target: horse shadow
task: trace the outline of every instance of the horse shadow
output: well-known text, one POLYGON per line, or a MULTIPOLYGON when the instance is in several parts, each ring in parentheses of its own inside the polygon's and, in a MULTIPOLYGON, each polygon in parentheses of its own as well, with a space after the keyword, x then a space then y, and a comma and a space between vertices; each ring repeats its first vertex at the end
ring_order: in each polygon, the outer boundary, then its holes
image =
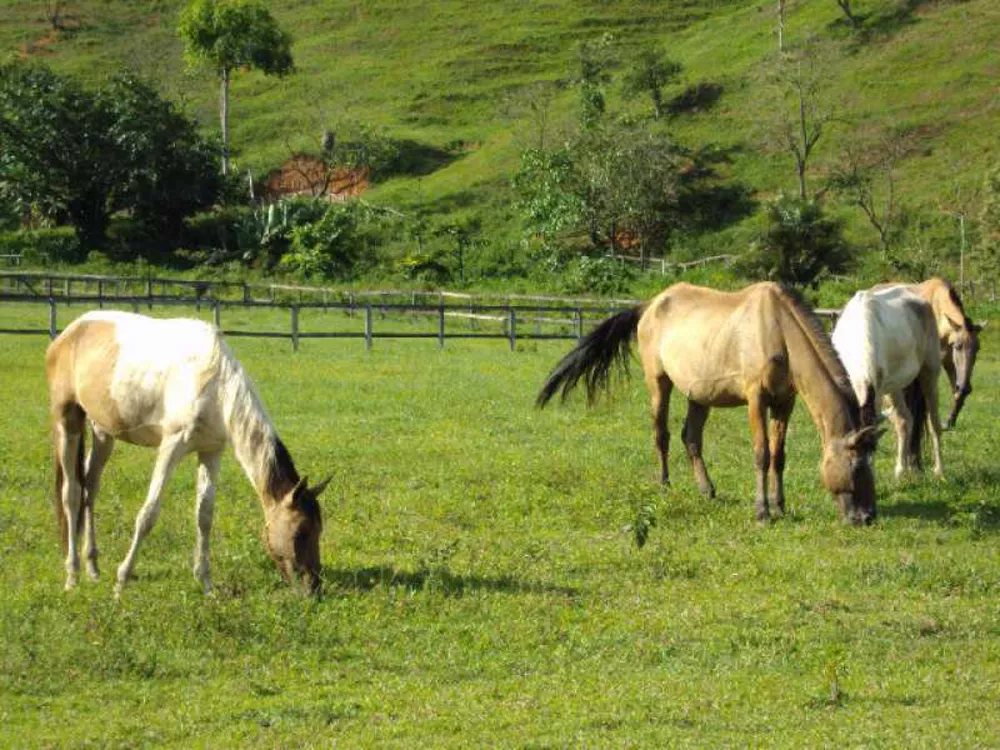
POLYGON ((940 500, 910 500, 904 499, 894 502, 888 500, 880 505, 879 512, 886 518, 909 518, 937 523, 950 526, 959 525, 971 525, 980 532, 1000 532, 1000 498, 993 497, 990 489, 1000 484, 1000 469, 983 467, 955 475, 946 476, 939 489, 940 500), (968 500, 969 496, 987 499, 968 500))
POLYGON ((322 575, 324 589, 332 588, 344 591, 352 590, 366 592, 381 586, 399 587, 411 592, 434 591, 449 597, 459 598, 468 593, 482 591, 512 594, 553 594, 575 598, 580 592, 574 587, 560 586, 534 581, 523 581, 509 574, 497 577, 473 575, 458 575, 444 568, 434 568, 423 566, 415 570, 402 570, 386 565, 357 568, 323 568, 322 575))

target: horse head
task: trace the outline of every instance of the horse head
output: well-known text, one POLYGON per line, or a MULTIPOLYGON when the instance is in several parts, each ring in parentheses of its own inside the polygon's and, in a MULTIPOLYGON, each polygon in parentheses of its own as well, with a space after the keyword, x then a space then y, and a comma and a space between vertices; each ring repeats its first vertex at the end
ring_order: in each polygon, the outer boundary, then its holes
POLYGON ((946 424, 947 429, 953 428, 966 399, 972 392, 972 374, 979 349, 979 333, 985 325, 976 324, 966 319, 963 325, 953 327, 947 338, 947 345, 943 358, 946 363, 950 362, 954 374, 953 387, 954 403, 946 424))
POLYGON ((857 525, 873 523, 876 515, 875 488, 871 460, 877 441, 885 429, 867 425, 842 437, 829 440, 825 446, 820 466, 821 479, 824 485, 835 497, 843 519, 857 525))
POLYGON ((291 581, 298 575, 304 576, 312 593, 319 594, 321 582, 320 574, 321 568, 319 548, 319 540, 322 529, 322 519, 317 499, 329 482, 330 478, 312 487, 308 486, 308 478, 303 478, 282 498, 271 506, 266 514, 266 543, 269 553, 285 579, 291 581))

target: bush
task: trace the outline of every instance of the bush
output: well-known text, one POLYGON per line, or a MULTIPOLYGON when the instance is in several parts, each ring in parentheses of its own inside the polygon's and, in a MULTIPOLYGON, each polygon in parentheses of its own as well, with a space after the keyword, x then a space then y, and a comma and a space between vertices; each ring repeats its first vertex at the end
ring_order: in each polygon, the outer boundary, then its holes
POLYGON ((62 263, 76 263, 84 258, 80 242, 73 229, 69 227, 29 230, 0 234, 0 255, 19 255, 22 263, 45 266, 62 263))
POLYGON ((818 202, 782 195, 767 205, 766 225, 740 270, 752 277, 768 279, 799 287, 809 286, 815 288, 824 277, 846 271, 852 257, 843 235, 842 221, 826 216, 818 202))
POLYGON ((625 293, 635 278, 634 270, 624 263, 607 257, 597 257, 581 256, 570 263, 563 281, 564 292, 571 294, 606 295, 625 293))

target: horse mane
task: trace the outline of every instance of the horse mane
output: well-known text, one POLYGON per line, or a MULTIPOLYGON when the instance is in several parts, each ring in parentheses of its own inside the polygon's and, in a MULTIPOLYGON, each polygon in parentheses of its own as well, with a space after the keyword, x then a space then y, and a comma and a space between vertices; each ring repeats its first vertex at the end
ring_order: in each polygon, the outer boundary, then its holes
POLYGON ((965 311, 963 304, 954 287, 950 282, 944 279, 939 279, 947 292, 949 301, 954 305, 961 314, 965 330, 971 332, 972 323, 965 311))
POLYGON ((817 355, 831 375, 838 389, 854 405, 858 405, 857 397, 851 385, 848 374, 821 321, 812 309, 804 302, 795 290, 777 283, 778 294, 794 318, 806 333, 817 355))
POLYGON ((259 492, 275 500, 299 482, 299 476, 292 459, 263 405, 251 379, 226 343, 217 338, 218 386, 220 400, 228 434, 238 460, 259 492))

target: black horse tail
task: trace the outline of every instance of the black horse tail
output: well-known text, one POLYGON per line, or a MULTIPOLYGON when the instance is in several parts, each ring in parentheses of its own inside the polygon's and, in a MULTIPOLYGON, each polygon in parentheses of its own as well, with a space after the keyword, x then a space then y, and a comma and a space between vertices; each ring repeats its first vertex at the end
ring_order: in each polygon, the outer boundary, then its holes
POLYGON ((608 387, 611 370, 617 362, 622 371, 627 372, 632 339, 636 332, 639 320, 646 306, 640 305, 611 316, 581 340, 554 368, 537 396, 536 405, 543 408, 561 388, 564 399, 583 378, 587 389, 588 401, 593 402, 600 391, 608 387))
POLYGON ((922 463, 922 449, 923 441, 927 428, 927 405, 918 380, 914 381, 904 389, 904 400, 912 416, 912 428, 908 444, 905 448, 914 468, 920 468, 922 463))

